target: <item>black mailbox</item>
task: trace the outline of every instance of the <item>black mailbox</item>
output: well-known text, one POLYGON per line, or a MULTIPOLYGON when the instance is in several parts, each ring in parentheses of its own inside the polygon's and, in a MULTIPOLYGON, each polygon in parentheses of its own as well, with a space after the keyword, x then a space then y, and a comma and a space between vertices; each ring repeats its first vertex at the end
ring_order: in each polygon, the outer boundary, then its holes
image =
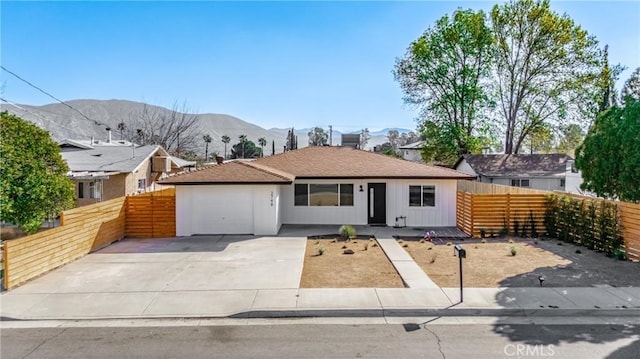
POLYGON ((455 245, 454 247, 454 251, 457 252, 459 258, 466 258, 466 250, 459 245, 455 245))

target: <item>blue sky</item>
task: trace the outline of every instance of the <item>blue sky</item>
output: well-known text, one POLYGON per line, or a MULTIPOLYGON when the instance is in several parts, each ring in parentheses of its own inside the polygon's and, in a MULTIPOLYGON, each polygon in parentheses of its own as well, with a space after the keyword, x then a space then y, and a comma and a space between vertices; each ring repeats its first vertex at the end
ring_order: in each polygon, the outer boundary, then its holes
MULTIPOLYGON (((20 2, 2 1, 0 5, 1 17, 1 59, 2 65, 63 100, 86 98, 141 101, 168 107, 175 101, 185 102, 196 112, 226 113, 267 128, 294 126, 298 128, 333 125, 337 130, 354 131, 364 127, 374 130, 386 127, 414 128, 417 111, 403 104, 401 91, 392 74, 395 59, 403 55, 408 45, 439 18, 459 7, 489 10, 495 2, 420 1, 406 2, 153 2, 20 2)), ((552 1, 552 7, 559 13, 567 12, 574 20, 604 44, 609 44, 610 61, 628 66, 618 83, 619 89, 632 70, 640 65, 640 1, 552 1)), ((54 101, 4 72, 1 76, 3 97, 13 102, 38 105, 54 101)))

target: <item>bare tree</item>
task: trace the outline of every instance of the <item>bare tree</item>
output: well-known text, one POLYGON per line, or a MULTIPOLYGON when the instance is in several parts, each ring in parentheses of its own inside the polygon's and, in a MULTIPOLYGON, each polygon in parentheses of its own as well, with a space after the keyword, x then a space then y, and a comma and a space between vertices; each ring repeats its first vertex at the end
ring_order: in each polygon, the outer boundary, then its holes
POLYGON ((360 149, 364 149, 371 137, 368 128, 365 128, 361 130, 360 139, 360 149))
POLYGON ((160 145, 171 154, 178 156, 182 153, 197 150, 200 135, 200 131, 198 119, 198 115, 190 113, 190 109, 183 103, 180 107, 176 101, 171 109, 167 109, 155 106, 150 106, 145 104, 141 112, 135 115, 131 116, 129 120, 130 124, 126 125, 127 135, 128 139, 143 145, 160 145))

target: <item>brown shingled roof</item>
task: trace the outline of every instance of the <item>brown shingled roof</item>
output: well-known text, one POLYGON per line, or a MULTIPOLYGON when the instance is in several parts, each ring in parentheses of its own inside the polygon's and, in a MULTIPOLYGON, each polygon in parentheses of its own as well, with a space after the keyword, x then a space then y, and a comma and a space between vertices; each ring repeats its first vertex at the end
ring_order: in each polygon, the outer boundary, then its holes
POLYGON ((288 152, 252 161, 243 162, 235 161, 197 171, 179 175, 160 181, 161 184, 187 185, 192 184, 289 184, 296 178, 303 179, 336 179, 370 178, 374 179, 393 178, 420 179, 472 179, 472 176, 448 168, 429 166, 375 153, 347 147, 308 147, 288 152))
POLYGON ((160 184, 177 185, 212 184, 291 184, 293 179, 269 171, 251 166, 246 162, 233 161, 219 165, 208 167, 201 170, 176 175, 159 181, 160 184))
POLYGON ((471 176, 448 168, 429 166, 400 159, 377 153, 346 147, 307 147, 301 149, 259 159, 252 163, 259 165, 273 168, 286 173, 290 173, 297 178, 406 178, 415 179, 419 178, 442 179, 467 179, 471 176))
POLYGON ((560 175, 566 172, 567 161, 572 160, 571 157, 565 154, 512 154, 508 155, 502 154, 497 154, 485 155, 479 154, 477 155, 464 155, 463 157, 473 169, 477 173, 484 176, 497 177, 521 177, 519 176, 534 177, 560 175))

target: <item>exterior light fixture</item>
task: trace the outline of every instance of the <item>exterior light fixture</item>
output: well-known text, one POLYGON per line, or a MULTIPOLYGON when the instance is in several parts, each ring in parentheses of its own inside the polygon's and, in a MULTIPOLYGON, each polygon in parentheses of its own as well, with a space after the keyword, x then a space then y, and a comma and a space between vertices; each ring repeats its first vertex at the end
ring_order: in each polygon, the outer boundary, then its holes
POLYGON ((543 285, 544 280, 545 282, 545 277, 543 276, 539 276, 538 278, 540 286, 542 287, 543 285))
POLYGON ((359 187, 359 192, 364 192, 363 186, 361 184, 359 187))

